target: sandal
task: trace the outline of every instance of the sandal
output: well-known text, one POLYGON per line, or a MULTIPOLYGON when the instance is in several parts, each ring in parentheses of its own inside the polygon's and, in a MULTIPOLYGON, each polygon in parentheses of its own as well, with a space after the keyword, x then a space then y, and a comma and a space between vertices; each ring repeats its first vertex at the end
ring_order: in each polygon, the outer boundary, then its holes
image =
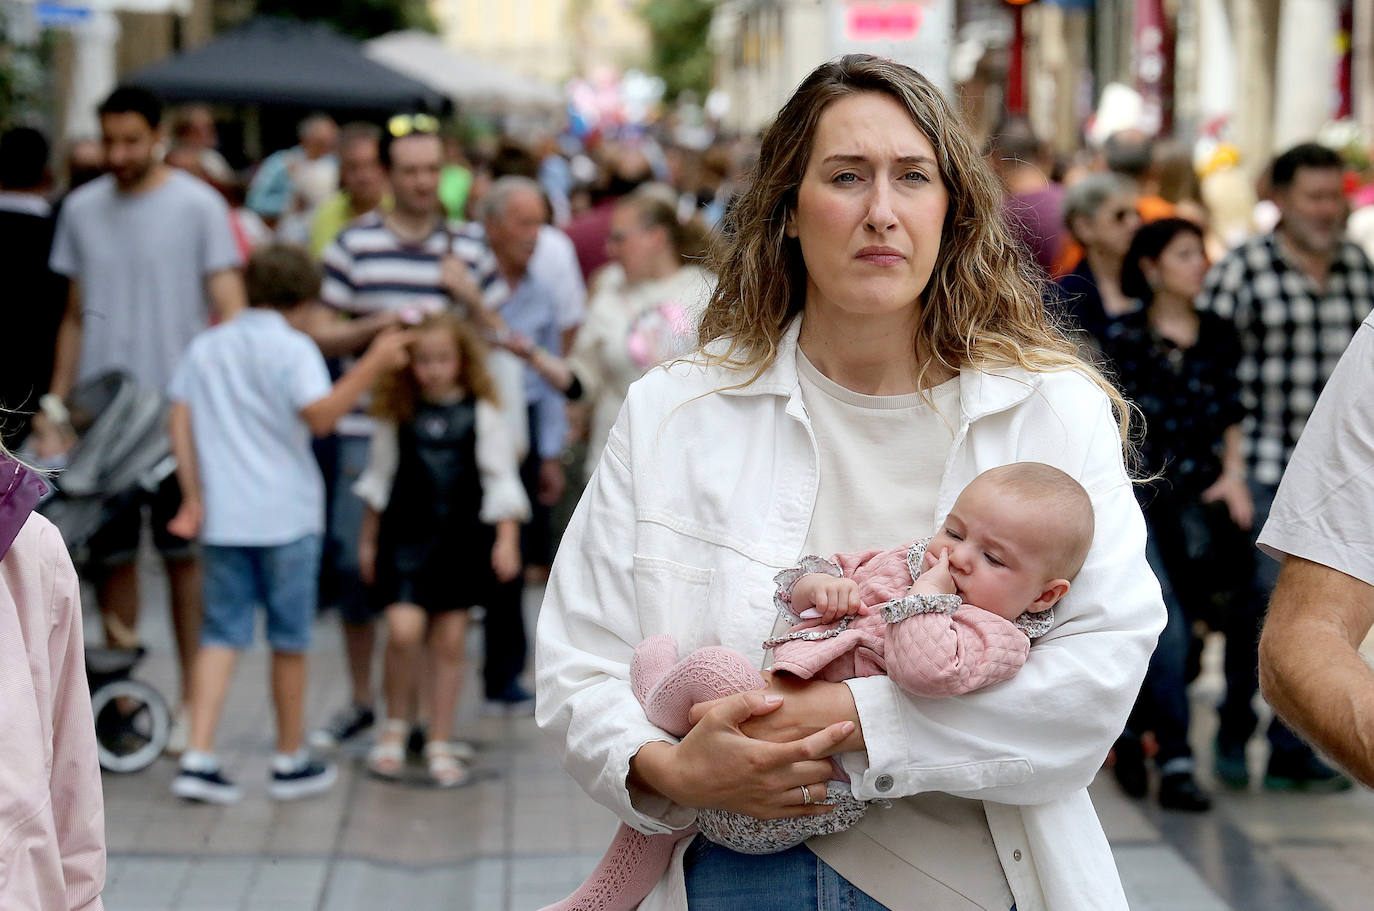
POLYGON ((399 719, 389 719, 384 722, 380 736, 368 751, 366 763, 369 772, 378 777, 393 780, 399 778, 405 763, 405 740, 410 727, 407 721, 399 719))
POLYGON ((440 788, 455 788, 468 782, 470 774, 465 763, 459 759, 453 745, 445 741, 431 741, 426 743, 423 751, 427 766, 428 775, 433 785, 440 788))

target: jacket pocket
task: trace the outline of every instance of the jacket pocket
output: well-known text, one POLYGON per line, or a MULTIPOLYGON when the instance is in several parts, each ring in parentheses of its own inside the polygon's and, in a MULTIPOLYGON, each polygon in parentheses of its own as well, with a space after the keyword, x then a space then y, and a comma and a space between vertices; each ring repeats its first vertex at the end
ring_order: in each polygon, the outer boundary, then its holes
POLYGON ((708 611, 708 602, 714 573, 713 569, 696 567, 661 558, 635 554, 633 558, 633 583, 643 637, 667 633, 677 640, 680 656, 702 645, 699 640, 708 611))

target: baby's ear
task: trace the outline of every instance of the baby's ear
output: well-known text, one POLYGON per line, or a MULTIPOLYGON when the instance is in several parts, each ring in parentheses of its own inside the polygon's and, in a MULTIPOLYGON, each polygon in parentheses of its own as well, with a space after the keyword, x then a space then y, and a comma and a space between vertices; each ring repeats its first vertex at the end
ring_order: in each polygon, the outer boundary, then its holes
POLYGON ((1028 610, 1033 613, 1042 612, 1054 606, 1069 590, 1070 584, 1069 580, 1060 578, 1048 582, 1039 597, 1029 606, 1028 610))

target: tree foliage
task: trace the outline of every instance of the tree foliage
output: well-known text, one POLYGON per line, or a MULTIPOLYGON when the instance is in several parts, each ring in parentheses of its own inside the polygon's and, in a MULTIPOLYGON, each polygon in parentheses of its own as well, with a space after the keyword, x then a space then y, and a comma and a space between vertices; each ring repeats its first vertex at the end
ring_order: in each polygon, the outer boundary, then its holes
POLYGON ((667 100, 675 99, 681 92, 691 90, 701 97, 709 91, 712 82, 713 60, 708 38, 715 0, 647 0, 639 6, 639 13, 648 26, 650 37, 650 69, 665 81, 667 100))
POLYGON ((271 15, 311 21, 325 21, 345 34, 361 39, 367 39, 401 29, 421 29, 432 32, 437 30, 426 0, 257 0, 256 12, 263 15, 271 15))

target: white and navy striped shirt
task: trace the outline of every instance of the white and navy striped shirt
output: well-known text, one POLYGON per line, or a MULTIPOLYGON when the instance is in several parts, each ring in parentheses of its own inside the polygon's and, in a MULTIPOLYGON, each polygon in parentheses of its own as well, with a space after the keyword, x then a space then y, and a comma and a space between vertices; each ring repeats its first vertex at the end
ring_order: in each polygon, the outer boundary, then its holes
MULTIPOLYGON (((347 226, 325 251, 321 300, 333 309, 353 317, 391 310, 412 312, 417 317, 441 312, 453 306, 453 300, 440 282, 442 256, 450 251, 465 263, 484 294, 487 306, 497 310, 511 293, 482 234, 458 222, 439 223, 422 242, 404 243, 386 227, 381 213, 367 213, 347 226)), ((529 443, 526 412, 525 365, 513 355, 499 350, 489 351, 487 365, 500 392, 502 406, 518 449, 523 454, 529 443)), ((339 422, 338 433, 350 436, 367 436, 373 431, 373 421, 365 416, 363 403, 339 422)))
POLYGON ((324 277, 320 297, 328 306, 351 315, 364 315, 389 310, 412 310, 421 315, 440 312, 452 305, 451 297, 440 282, 440 257, 451 251, 466 264, 479 284, 485 288, 498 276, 494 258, 481 238, 466 231, 461 223, 438 223, 428 237, 418 243, 404 243, 386 227, 381 213, 372 212, 351 223, 323 253, 324 277))

